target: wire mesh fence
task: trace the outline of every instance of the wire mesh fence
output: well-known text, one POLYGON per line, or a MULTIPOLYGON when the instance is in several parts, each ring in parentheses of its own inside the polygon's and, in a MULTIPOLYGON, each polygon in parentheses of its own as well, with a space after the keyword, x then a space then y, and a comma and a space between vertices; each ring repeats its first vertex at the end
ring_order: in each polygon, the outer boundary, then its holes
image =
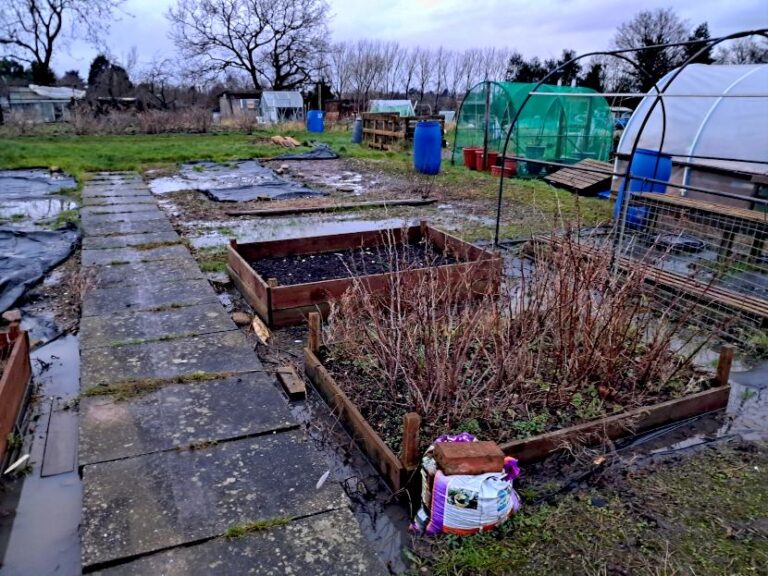
POLYGON ((624 218, 617 226, 624 231, 614 236, 617 269, 630 267, 639 262, 653 265, 654 271, 650 279, 655 289, 653 295, 663 307, 674 301, 677 308, 695 305, 697 314, 691 319, 700 326, 717 332, 729 340, 737 342, 746 351, 765 346, 766 324, 768 316, 768 212, 679 196, 674 194, 641 193, 631 195, 628 199, 624 218))

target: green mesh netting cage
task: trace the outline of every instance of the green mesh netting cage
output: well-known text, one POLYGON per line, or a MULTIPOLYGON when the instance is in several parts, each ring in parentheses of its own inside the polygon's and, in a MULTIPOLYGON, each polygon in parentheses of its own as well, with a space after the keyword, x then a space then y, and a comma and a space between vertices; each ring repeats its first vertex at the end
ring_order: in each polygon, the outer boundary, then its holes
MULTIPOLYGON (((507 152, 508 156, 542 159, 546 161, 571 164, 587 158, 608 161, 612 147, 613 123, 608 102, 601 96, 579 96, 578 94, 597 94, 594 90, 583 87, 545 85, 539 87, 536 92, 543 95, 533 95, 524 106, 515 126, 507 152)), ((488 150, 502 152, 507 132, 517 111, 522 105, 527 95, 536 85, 532 83, 482 82, 470 89, 465 96, 457 119, 452 161, 460 163, 464 147, 484 147, 486 96, 489 102, 488 135, 488 150)))

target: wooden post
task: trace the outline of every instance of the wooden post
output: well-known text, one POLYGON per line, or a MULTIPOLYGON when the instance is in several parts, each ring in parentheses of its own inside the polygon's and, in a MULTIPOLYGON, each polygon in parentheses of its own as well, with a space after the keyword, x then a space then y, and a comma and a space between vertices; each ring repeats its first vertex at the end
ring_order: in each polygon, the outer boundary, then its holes
POLYGON ((719 358, 716 370, 716 383, 721 386, 727 385, 729 381, 729 377, 731 369, 734 352, 734 347, 730 345, 723 345, 720 350, 719 358))
POLYGON ((421 419, 420 415, 414 412, 409 412, 404 415, 403 423, 402 462, 403 466, 407 469, 411 469, 417 467, 420 461, 419 444, 419 440, 421 419))
POLYGON ((312 312, 308 314, 309 328, 308 348, 315 354, 320 349, 320 338, 321 318, 319 312, 312 312))
POLYGON ((278 280, 275 278, 269 278, 267 281, 268 286, 274 288, 278 286, 279 284, 278 280))

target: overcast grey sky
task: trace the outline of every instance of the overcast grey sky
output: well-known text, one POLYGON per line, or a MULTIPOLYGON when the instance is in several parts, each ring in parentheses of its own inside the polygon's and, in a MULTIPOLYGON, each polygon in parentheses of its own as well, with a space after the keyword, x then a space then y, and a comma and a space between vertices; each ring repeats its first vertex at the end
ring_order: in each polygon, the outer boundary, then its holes
MULTIPOLYGON (((396 40, 405 45, 457 48, 504 46, 515 48, 527 56, 554 57, 565 47, 579 52, 607 48, 617 26, 642 9, 672 6, 680 16, 694 25, 707 20, 713 37, 741 30, 768 27, 768 0, 647 0, 635 3, 618 0, 329 0, 332 11, 331 28, 334 40, 354 40, 360 38, 396 40)), ((107 38, 110 54, 122 61, 132 48, 136 48, 140 63, 173 53, 174 47, 168 36, 168 24, 163 14, 175 0, 127 0, 107 38)), ((60 52, 53 65, 58 73, 77 68, 84 74, 97 51, 91 46, 76 42, 60 52)))

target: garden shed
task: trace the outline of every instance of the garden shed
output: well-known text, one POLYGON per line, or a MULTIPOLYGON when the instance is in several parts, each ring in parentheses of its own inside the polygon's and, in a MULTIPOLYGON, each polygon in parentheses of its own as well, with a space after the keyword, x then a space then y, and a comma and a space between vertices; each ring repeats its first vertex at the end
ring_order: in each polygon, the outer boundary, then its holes
MULTIPOLYGON (((658 103, 651 112, 656 92, 650 92, 641 102, 628 122, 618 147, 615 172, 623 174, 636 139, 638 148, 660 151, 672 157, 672 171, 667 193, 749 209, 754 203, 731 197, 717 196, 699 191, 674 188, 674 184, 716 190, 738 196, 765 198, 768 194, 765 184, 768 171, 768 65, 711 65, 693 64, 684 68, 665 91, 663 107, 658 103), (642 123, 650 111, 650 117, 641 132, 642 123)), ((657 82, 660 87, 665 86, 674 71, 657 82)), ((615 177, 613 188, 617 191, 621 180, 615 177)))
POLYGON ((296 91, 263 91, 261 99, 261 113, 262 121, 268 123, 275 123, 287 121, 304 121, 304 105, 303 98, 300 92, 296 91))
POLYGON ((535 95, 525 102, 527 96, 537 85, 532 83, 482 82, 471 88, 465 95, 457 116, 453 160, 458 161, 464 147, 483 147, 486 136, 489 150, 502 151, 506 135, 517 112, 522 108, 513 132, 507 154, 511 156, 522 156, 556 162, 573 163, 588 158, 604 161, 609 159, 612 145, 613 121, 608 101, 591 89, 583 87, 540 85, 535 95), (486 101, 488 105, 488 117, 486 126, 486 101))

